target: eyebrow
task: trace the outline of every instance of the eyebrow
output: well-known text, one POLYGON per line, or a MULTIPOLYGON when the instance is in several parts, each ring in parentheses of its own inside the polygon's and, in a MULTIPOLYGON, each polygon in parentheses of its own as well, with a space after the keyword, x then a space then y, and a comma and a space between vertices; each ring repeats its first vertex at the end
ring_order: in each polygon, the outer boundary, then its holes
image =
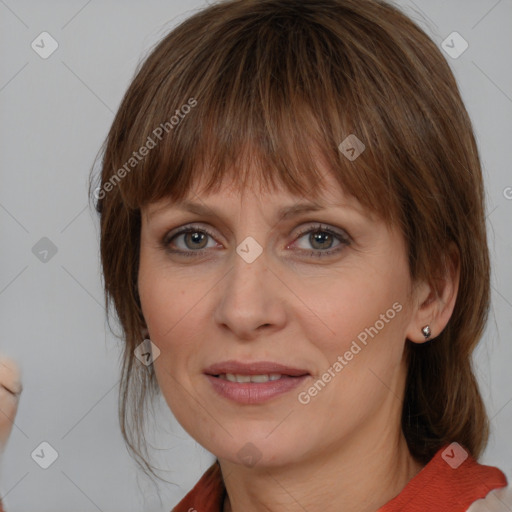
MULTIPOLYGON (((316 202, 302 202, 304 203, 299 203, 288 206, 281 207, 277 212, 277 217, 281 219, 287 219, 298 215, 305 212, 319 211, 325 209, 325 206, 316 202)), ((186 200, 179 204, 180 209, 199 215, 210 216, 216 216, 218 215, 215 209, 209 207, 203 204, 194 202, 189 200, 186 200)))

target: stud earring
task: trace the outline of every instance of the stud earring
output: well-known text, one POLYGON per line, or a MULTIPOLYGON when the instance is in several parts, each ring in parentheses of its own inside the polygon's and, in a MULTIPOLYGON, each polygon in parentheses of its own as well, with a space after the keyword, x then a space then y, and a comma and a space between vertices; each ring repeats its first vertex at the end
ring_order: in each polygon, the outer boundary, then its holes
POLYGON ((425 340, 428 340, 430 338, 431 334, 431 330, 429 325, 426 325, 421 329, 423 334, 425 338, 425 340))

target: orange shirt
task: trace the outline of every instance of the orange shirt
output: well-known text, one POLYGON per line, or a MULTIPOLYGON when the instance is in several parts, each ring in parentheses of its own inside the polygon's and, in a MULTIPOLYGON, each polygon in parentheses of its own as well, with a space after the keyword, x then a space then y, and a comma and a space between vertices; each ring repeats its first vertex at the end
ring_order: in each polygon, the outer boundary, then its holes
MULTIPOLYGON (((507 486, 507 480, 502 471, 497 468, 478 464, 470 455, 456 468, 458 460, 452 461, 455 455, 449 444, 438 451, 428 464, 413 478, 409 481, 399 494, 375 512, 466 512, 475 501, 487 497, 487 501, 492 498, 490 491, 507 486)), ((225 490, 219 465, 217 460, 203 475, 191 491, 173 508, 171 512, 222 512, 225 490)), ((501 509, 487 508, 484 502, 484 508, 474 509, 480 511, 501 509)), ((502 510, 512 510, 512 501, 507 501, 508 507, 502 510)), ((506 499, 510 500, 512 491, 507 489, 506 499)), ((504 499, 494 498, 497 504, 504 499)))

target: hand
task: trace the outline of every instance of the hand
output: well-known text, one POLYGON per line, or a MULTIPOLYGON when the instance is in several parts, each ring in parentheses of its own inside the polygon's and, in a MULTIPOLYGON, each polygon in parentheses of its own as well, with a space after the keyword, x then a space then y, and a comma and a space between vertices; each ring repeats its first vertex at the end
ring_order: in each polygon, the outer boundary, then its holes
POLYGON ((0 455, 3 451, 11 432, 18 406, 20 394, 22 390, 20 370, 17 364, 12 360, 0 354, 0 455))

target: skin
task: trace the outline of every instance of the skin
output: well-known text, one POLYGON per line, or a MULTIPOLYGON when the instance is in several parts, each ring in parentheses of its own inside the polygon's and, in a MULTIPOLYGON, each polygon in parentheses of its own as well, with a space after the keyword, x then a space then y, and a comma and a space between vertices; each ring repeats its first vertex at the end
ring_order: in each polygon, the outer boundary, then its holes
POLYGON ((18 365, 12 360, 0 354, 0 456, 4 450, 11 432, 18 407, 21 390, 20 371, 18 365))
POLYGON ((164 200, 143 208, 138 285, 143 313, 151 340, 162 351, 153 364, 164 399, 185 430, 219 459, 228 495, 224 511, 340 511, 373 512, 397 495, 423 467, 409 453, 400 424, 406 369, 403 357, 406 338, 418 344, 425 341, 420 329, 429 323, 434 337, 444 329, 454 308, 459 276, 456 269, 440 281, 437 296, 428 284, 410 282, 404 239, 397 229, 388 229, 384 223, 364 210, 354 198, 345 196, 337 183, 323 170, 328 186, 321 192, 326 209, 283 220, 275 216, 278 208, 304 201, 279 187, 270 193, 253 187, 240 191, 224 182, 219 191, 206 196, 197 186, 188 197, 216 209, 220 217, 207 217, 186 212, 164 200), (229 359, 245 361, 270 360, 306 369, 313 375, 299 388, 257 405, 242 405, 217 395, 202 371, 209 365, 229 359), (326 372, 365 328, 372 326, 397 302, 403 307, 308 404, 300 404, 297 396, 326 372), (171 248, 184 251, 205 250, 206 255, 187 257, 167 251, 162 241, 167 234, 190 223, 211 231, 205 242, 181 235, 169 242, 171 248), (323 246, 308 235, 299 235, 299 229, 316 229, 319 223, 351 238, 350 245, 344 245, 335 237, 323 246), (255 261, 249 264, 236 253, 236 247, 250 235, 265 249, 255 261), (246 443, 253 443, 256 465, 243 463, 238 455, 246 443), (309 254, 342 248, 340 252, 321 258, 309 254))

